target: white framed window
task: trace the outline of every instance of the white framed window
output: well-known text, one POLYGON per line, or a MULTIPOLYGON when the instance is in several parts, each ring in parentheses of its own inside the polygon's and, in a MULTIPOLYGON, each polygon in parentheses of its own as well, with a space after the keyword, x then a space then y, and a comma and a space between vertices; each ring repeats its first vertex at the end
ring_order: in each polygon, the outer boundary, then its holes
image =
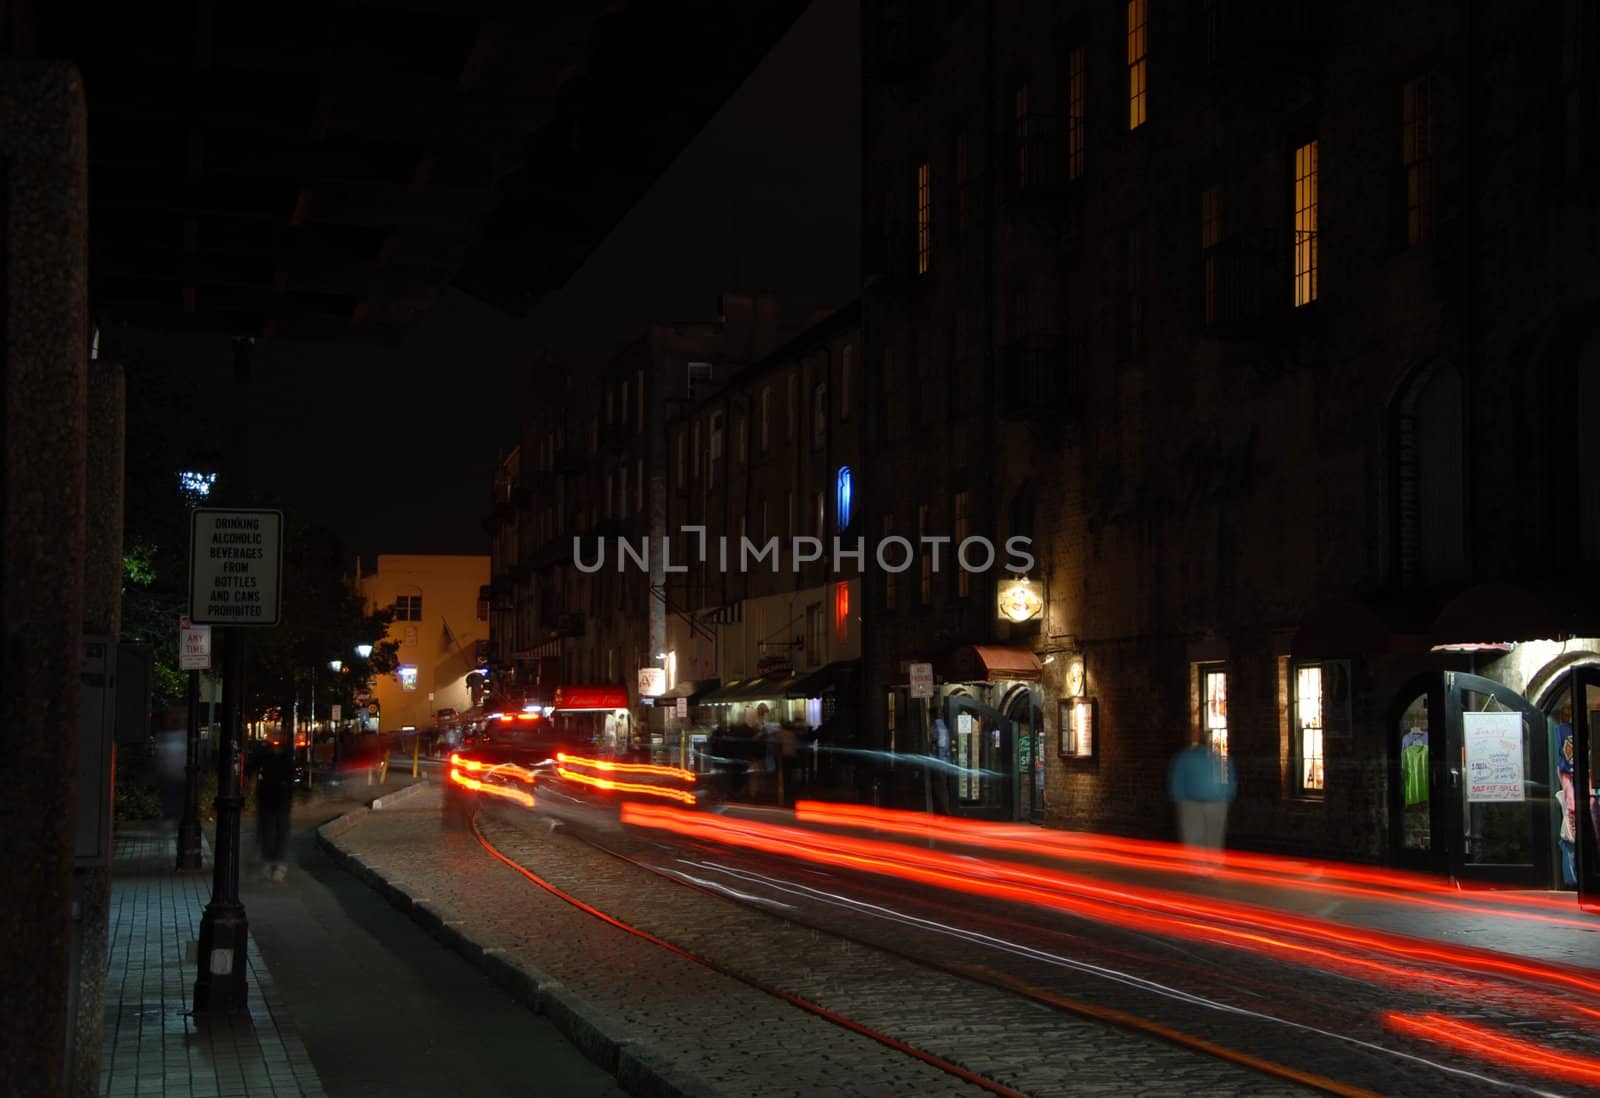
POLYGON ((1325 789, 1324 750, 1325 715, 1323 667, 1319 664, 1296 666, 1294 674, 1294 782, 1297 793, 1322 793, 1325 789))
POLYGON ((1229 742, 1228 690, 1229 684, 1229 674, 1225 664, 1205 664, 1198 667, 1201 742, 1209 745, 1225 758, 1228 754, 1229 742))

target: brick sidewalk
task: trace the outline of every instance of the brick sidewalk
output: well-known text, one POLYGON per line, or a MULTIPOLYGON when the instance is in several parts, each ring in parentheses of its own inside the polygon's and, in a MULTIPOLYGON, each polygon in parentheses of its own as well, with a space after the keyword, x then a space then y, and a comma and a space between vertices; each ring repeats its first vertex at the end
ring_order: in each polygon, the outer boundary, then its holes
POLYGON ((105 1098, 129 1096, 320 1096, 325 1093, 302 1043, 277 998, 271 976, 253 942, 248 953, 248 1013, 218 1021, 190 1014, 196 965, 192 957, 205 904, 209 901, 212 881, 209 844, 203 872, 176 872, 176 836, 172 827, 119 827, 115 835, 103 1052, 99 1092, 105 1098))

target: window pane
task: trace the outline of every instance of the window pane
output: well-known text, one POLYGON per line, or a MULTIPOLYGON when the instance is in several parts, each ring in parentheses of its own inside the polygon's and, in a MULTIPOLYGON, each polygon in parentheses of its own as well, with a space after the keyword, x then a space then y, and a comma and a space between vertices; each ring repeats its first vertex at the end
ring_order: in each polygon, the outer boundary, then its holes
POLYGON ((1204 717, 1204 730, 1207 742, 1223 756, 1228 755, 1227 676, 1226 671, 1205 671, 1203 679, 1204 717))
POLYGON ((1298 775, 1299 789, 1306 791, 1322 791, 1325 787, 1323 745, 1324 719, 1323 669, 1319 666, 1300 667, 1296 674, 1296 716, 1298 775))
POLYGON ((1296 149, 1294 168, 1294 306, 1299 307, 1316 301, 1318 294, 1318 142, 1313 141, 1296 149))

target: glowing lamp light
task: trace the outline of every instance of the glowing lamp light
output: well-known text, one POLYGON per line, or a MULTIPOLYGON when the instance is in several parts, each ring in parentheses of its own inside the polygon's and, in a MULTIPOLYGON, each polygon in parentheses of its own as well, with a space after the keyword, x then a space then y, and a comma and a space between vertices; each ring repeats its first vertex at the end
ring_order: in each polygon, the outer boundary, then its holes
POLYGON ((206 473, 194 471, 183 471, 178 474, 179 485, 182 492, 187 495, 199 499, 203 499, 209 496, 217 478, 217 473, 206 473))
POLYGON ((358 644, 355 648, 356 654, 364 660, 370 658, 374 647, 370 644, 358 644))
POLYGON ((341 672, 343 668, 343 660, 335 659, 329 661, 328 666, 330 671, 337 673, 341 672))
POLYGON ((1040 585, 1034 580, 1018 579, 1005 582, 999 585, 997 603, 998 617, 1016 623, 1021 623, 1038 618, 1042 614, 1043 600, 1040 585))
POLYGON ((841 466, 837 474, 837 504, 838 528, 842 530, 848 528, 851 516, 852 494, 852 472, 849 466, 841 466))

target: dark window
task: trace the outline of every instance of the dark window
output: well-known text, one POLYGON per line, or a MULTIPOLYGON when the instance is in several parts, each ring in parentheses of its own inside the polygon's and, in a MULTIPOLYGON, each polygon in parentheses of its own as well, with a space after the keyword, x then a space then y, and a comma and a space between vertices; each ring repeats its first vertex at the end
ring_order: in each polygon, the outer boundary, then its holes
POLYGON ((399 621, 422 621, 422 597, 418 595, 403 595, 396 598, 394 620, 399 621))
POLYGON ((1433 199, 1434 174, 1433 157, 1433 82, 1431 77, 1425 76, 1406 83, 1403 95, 1402 155, 1406 182, 1406 246, 1414 246, 1431 239, 1435 207, 1433 199))

